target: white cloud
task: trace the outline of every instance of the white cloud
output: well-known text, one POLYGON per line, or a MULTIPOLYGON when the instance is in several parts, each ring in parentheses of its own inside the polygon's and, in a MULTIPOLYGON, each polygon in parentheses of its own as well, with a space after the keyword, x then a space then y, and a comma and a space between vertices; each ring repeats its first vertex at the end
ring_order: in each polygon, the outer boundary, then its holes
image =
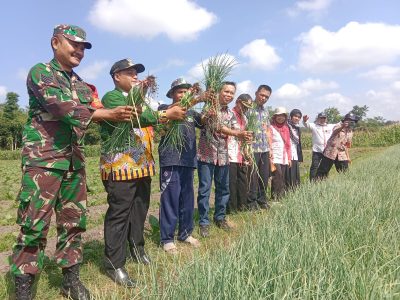
POLYGON ((392 88, 395 90, 400 91, 400 81, 396 81, 392 84, 392 88))
POLYGON ((274 98, 289 100, 301 99, 302 98, 308 95, 309 93, 307 90, 303 89, 298 86, 294 84, 288 83, 287 83, 283 85, 274 93, 274 98))
MULTIPOLYGON (((206 66, 208 62, 212 57, 208 57, 210 58, 205 59, 198 63, 196 65, 189 69, 188 73, 188 77, 189 81, 193 81, 193 82, 197 81, 202 81, 204 78, 204 71, 203 67, 205 67, 206 66)), ((237 62, 236 58, 233 56, 229 54, 224 54, 227 61, 230 61, 237 62)), ((235 65, 234 68, 238 66, 236 65, 235 65)))
POLYGON ((391 120, 400 121, 400 112, 398 108, 399 99, 398 92, 394 92, 389 90, 382 91, 368 90, 363 97, 362 101, 369 107, 368 115, 375 116, 381 116, 387 120, 391 120))
POLYGON ((253 99, 254 97, 254 93, 256 89, 256 87, 253 82, 249 80, 247 80, 237 83, 236 96, 238 96, 241 94, 248 94, 252 96, 253 99))
POLYGON ((332 71, 348 71, 357 68, 384 64, 392 62, 400 57, 400 39, 393 37, 400 36, 400 26, 396 25, 389 25, 381 23, 369 23, 361 24, 357 22, 350 22, 336 32, 331 32, 320 26, 315 26, 308 32, 299 36, 300 46, 299 60, 298 64, 301 69, 313 72, 332 71))
POLYGON ((184 65, 186 65, 185 64, 184 60, 173 58, 175 59, 170 59, 163 65, 149 71, 150 74, 155 74, 161 71, 175 67, 180 67, 184 65))
POLYGON ((109 71, 105 69, 111 65, 108 61, 96 61, 90 65, 86 66, 79 70, 78 74, 85 80, 95 80, 101 74, 108 72, 109 71))
POLYGON ((331 81, 325 82, 319 79, 315 79, 309 78, 299 83, 298 85, 290 83, 287 83, 283 85, 274 93, 274 97, 285 100, 294 100, 301 99, 309 95, 313 92, 339 88, 337 82, 331 81))
POLYGON ((333 81, 323 82, 323 81, 319 79, 314 79, 310 78, 300 83, 300 87, 309 91, 316 91, 330 89, 334 89, 338 88, 338 84, 337 83, 333 81))
POLYGON ((339 93, 329 93, 318 98, 321 100, 334 103, 335 104, 341 105, 346 104, 350 104, 351 102, 350 98, 346 97, 339 93))
POLYGON ((164 34, 174 41, 195 39, 200 32, 208 28, 217 21, 216 15, 199 6, 196 2, 189 0, 171 0, 167 1, 151 0, 98 0, 89 14, 89 20, 95 26, 107 31, 115 33, 122 36, 126 36, 152 38, 158 35, 164 34))
POLYGON ((26 81, 27 79, 27 78, 29 71, 26 69, 21 68, 21 70, 20 68, 17 72, 17 78, 22 79, 20 80, 26 81))
POLYGON ((383 66, 379 66, 374 69, 364 73, 360 74, 360 77, 363 77, 368 79, 377 80, 385 80, 383 81, 389 80, 393 80, 400 79, 400 67, 387 66, 385 65, 383 66))
POLYGON ((4 102, 7 92, 7 88, 4 86, 0 86, 0 102, 4 102))
POLYGON ((301 1, 297 1, 295 5, 299 10, 306 11, 320 11, 325 9, 328 8, 332 1, 333 0, 305 0, 301 1))
POLYGON ((256 39, 247 44, 240 49, 239 53, 241 56, 249 59, 248 65, 253 68, 261 69, 266 70, 272 70, 280 63, 282 59, 278 56, 274 48, 268 44, 265 39, 256 39))
POLYGON ((332 0, 303 0, 301 1, 297 1, 293 7, 289 8, 287 12, 291 16, 296 16, 302 12, 304 12, 309 13, 313 15, 317 15, 322 12, 326 10, 330 5, 332 2, 332 0))
POLYGON ((146 101, 153 110, 157 110, 158 106, 163 103, 161 100, 158 100, 151 97, 146 97, 146 101))
POLYGON ((325 107, 334 107, 338 108, 340 112, 344 113, 344 114, 350 111, 354 105, 352 99, 343 95, 339 93, 330 93, 319 97, 316 99, 325 107))

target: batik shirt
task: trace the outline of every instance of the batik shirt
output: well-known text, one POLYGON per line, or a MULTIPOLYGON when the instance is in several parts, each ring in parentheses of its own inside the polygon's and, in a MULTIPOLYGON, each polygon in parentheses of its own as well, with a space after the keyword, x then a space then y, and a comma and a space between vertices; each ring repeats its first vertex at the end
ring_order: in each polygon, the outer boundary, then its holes
MULTIPOLYGON (((243 160, 242 141, 237 137, 233 136, 229 136, 228 139, 228 149, 229 161, 233 163, 241 163, 239 164, 245 163, 244 158, 243 160)), ((242 131, 246 129, 247 120, 246 116, 237 112, 235 108, 232 109, 233 116, 231 128, 236 130, 240 130, 242 131)))
POLYGON ((349 160, 346 152, 346 148, 350 148, 352 140, 353 132, 351 128, 342 128, 339 132, 335 134, 335 130, 337 130, 341 127, 341 123, 338 123, 333 129, 332 135, 327 142, 324 152, 323 151, 324 156, 332 160, 338 159, 340 161, 345 161, 349 160))
POLYGON ((228 137, 227 135, 218 132, 218 127, 225 126, 231 129, 234 125, 234 120, 232 112, 226 105, 219 110, 217 119, 219 120, 219 124, 216 126, 211 123, 207 122, 201 131, 200 134, 198 149, 197 154, 197 159, 202 162, 209 163, 214 165, 223 166, 229 164, 228 147, 227 141, 228 137))
POLYGON ((72 169, 76 170, 84 167, 83 139, 85 131, 90 122, 94 110, 90 105, 93 99, 91 90, 75 72, 68 73, 62 70, 58 62, 54 59, 49 63, 39 63, 30 70, 27 80, 27 87, 29 98, 29 107, 28 120, 24 127, 23 134, 22 165, 64 170, 72 169))
MULTIPOLYGON (((111 174, 113 181, 122 181, 136 179, 155 175, 155 163, 152 154, 152 147, 153 143, 152 128, 147 126, 153 125, 157 123, 157 117, 148 110, 144 110, 140 118, 141 128, 133 128, 131 131, 131 137, 135 139, 136 143, 124 151, 119 153, 106 153, 103 146, 111 137, 113 131, 117 123, 111 122, 101 122, 101 134, 102 144, 100 162, 100 169, 102 180, 107 180, 111 174)), ((117 88, 112 91, 106 93, 102 99, 102 103, 105 108, 114 108, 122 105, 126 105, 127 101, 125 95, 117 88)))
POLYGON ((251 113, 256 115, 258 125, 256 130, 254 134, 253 145, 253 149, 255 153, 259 153, 266 152, 270 151, 269 130, 270 125, 269 116, 268 110, 262 106, 257 106, 253 109, 249 109, 247 113, 249 119, 251 113))

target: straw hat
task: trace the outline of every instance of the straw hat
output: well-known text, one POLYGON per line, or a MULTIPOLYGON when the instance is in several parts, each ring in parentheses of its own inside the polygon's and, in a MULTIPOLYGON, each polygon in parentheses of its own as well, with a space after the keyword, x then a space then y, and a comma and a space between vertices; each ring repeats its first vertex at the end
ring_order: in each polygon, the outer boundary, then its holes
POLYGON ((276 116, 274 115, 279 115, 283 114, 288 115, 288 113, 285 107, 277 107, 273 115, 276 116))

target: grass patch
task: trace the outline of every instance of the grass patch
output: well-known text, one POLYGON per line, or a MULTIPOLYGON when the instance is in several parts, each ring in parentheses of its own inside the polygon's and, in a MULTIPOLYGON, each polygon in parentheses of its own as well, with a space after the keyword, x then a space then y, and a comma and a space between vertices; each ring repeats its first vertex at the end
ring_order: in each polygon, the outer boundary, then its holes
MULTIPOLYGON (((102 240, 85 243, 85 260, 82 269, 82 279, 90 289, 95 299, 312 299, 396 299, 400 297, 400 224, 398 220, 400 209, 398 198, 400 191, 400 163, 397 158, 400 154, 400 145, 372 155, 369 151, 354 151, 354 162, 348 173, 337 176, 333 170, 329 180, 315 184, 305 183, 294 192, 287 195, 281 203, 275 204, 269 212, 257 213, 242 213, 229 217, 237 226, 231 233, 226 233, 212 225, 210 238, 201 240, 202 248, 195 250, 178 242, 179 257, 169 257, 158 247, 159 237, 151 231, 146 233, 146 246, 154 263, 148 268, 129 261, 126 266, 132 276, 140 280, 138 288, 130 290, 117 286, 104 275, 102 264, 104 244, 102 240)), ((59 299, 58 291, 62 273, 52 262, 48 262, 38 284, 37 299, 59 299)), ((10 280, 3 276, 0 280, 0 298, 6 298, 12 290, 10 280)))

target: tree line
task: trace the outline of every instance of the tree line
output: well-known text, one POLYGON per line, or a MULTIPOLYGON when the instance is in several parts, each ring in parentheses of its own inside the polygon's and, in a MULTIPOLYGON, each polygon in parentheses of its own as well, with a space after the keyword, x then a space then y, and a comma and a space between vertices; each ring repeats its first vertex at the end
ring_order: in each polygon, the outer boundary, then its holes
MULTIPOLYGON (((20 107, 18 103, 19 101, 19 95, 13 91, 6 94, 5 102, 0 104, 0 149, 5 150, 16 150, 20 148, 22 143, 22 135, 23 129, 28 117, 28 110, 20 107)), ((360 120, 357 125, 361 130, 368 130, 394 124, 399 122, 386 120, 381 116, 370 118, 365 118, 369 109, 366 105, 362 106, 354 105, 352 111, 353 113, 358 116, 360 120)), ((99 125, 94 123, 89 126, 85 136, 85 144, 90 145, 94 145, 99 144, 100 140, 99 125)), ((336 107, 329 107, 324 110, 326 114, 329 123, 336 123, 340 121, 343 116, 336 107)), ((268 106, 268 109, 272 115, 273 111, 272 107, 268 106)))

